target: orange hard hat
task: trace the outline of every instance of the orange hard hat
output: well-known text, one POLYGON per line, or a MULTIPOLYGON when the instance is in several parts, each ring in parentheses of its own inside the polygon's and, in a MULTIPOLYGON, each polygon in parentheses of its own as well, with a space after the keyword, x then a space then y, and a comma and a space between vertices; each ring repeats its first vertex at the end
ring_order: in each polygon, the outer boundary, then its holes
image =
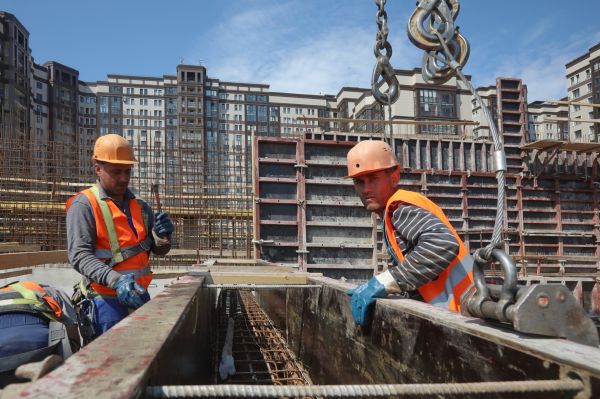
POLYGON ((129 142, 123 137, 117 134, 108 134, 98 138, 95 143, 93 155, 93 160, 117 164, 137 164, 138 162, 135 158, 133 149, 129 142))
POLYGON ((379 140, 366 140, 358 143, 348 152, 347 156, 348 178, 353 178, 366 174, 394 167, 400 165, 391 147, 386 142, 379 140))

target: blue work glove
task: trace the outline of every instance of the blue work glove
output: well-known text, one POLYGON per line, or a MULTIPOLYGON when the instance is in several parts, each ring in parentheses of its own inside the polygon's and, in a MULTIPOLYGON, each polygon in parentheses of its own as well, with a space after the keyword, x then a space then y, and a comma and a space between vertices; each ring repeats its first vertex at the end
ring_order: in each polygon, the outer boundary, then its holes
POLYGON ((351 300, 352 310, 352 314, 356 323, 360 325, 364 325, 368 323, 368 314, 370 309, 375 302, 376 298, 382 298, 387 296, 387 292, 383 284, 379 281, 377 277, 373 277, 366 283, 356 288, 348 291, 348 294, 352 296, 351 300))
POLYGON ((170 236, 174 230, 174 226, 167 212, 155 212, 155 220, 153 229, 160 238, 164 238, 170 236))
POLYGON ((147 292, 134 278, 134 274, 126 274, 121 277, 113 287, 117 292, 117 296, 120 303, 128 307, 136 309, 140 307, 145 303, 141 296, 147 292))

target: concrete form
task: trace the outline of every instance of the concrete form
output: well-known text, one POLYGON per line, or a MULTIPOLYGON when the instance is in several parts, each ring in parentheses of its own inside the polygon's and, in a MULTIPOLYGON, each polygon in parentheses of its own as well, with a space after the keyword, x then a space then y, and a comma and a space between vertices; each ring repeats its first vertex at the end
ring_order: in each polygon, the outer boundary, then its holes
MULTIPOLYGON (((578 398, 591 398, 600 395, 600 350, 558 339, 522 336, 500 325, 466 317, 419 302, 401 299, 378 300, 370 328, 360 328, 354 324, 346 291, 354 285, 318 276, 306 276, 306 283, 318 286, 313 288, 276 288, 256 291, 255 297, 266 313, 287 339, 288 346, 306 367, 314 384, 441 383, 520 381, 525 388, 531 380, 556 380, 571 375, 582 380, 584 390, 578 398)), ((211 272, 203 272, 182 278, 98 339, 67 360, 64 365, 28 386, 17 387, 15 397, 55 398, 106 397, 120 398, 143 397, 148 386, 211 384, 216 350, 211 333, 216 323, 216 288, 205 288, 211 272)), ((560 397, 547 393, 533 393, 526 397, 560 397)), ((294 275, 281 270, 279 284, 287 284, 283 277, 294 275)), ((254 277, 260 279, 261 269, 256 267, 254 277)))

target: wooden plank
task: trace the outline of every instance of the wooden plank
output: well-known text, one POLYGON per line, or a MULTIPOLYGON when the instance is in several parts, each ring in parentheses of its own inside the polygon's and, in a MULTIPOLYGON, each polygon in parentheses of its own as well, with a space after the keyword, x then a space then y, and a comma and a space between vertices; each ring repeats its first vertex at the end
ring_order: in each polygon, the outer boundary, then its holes
POLYGON ((0 273, 0 279, 4 279, 13 277, 17 277, 31 274, 33 273, 33 269, 18 269, 20 270, 6 272, 4 273, 0 273))
POLYGON ((0 243, 0 253, 4 253, 25 252, 33 252, 40 251, 40 245, 29 244, 11 243, 0 243))
POLYGON ((297 273, 265 273, 234 271, 229 272, 219 271, 192 271, 189 275, 196 277, 204 277, 207 284, 279 284, 283 285, 288 284, 306 284, 309 277, 320 276, 320 274, 299 272, 297 273))
POLYGON ((55 251, 50 251, 28 252, 0 254, 0 270, 3 270, 21 267, 25 267, 45 264, 60 263, 64 263, 68 262, 67 254, 67 250, 59 250, 55 251))

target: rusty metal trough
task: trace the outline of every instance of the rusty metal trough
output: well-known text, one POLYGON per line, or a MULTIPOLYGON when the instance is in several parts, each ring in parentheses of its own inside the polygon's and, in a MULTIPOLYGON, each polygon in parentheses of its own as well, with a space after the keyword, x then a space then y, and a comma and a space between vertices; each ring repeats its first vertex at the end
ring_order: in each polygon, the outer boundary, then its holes
MULTIPOLYGON (((397 384, 443 384, 436 387, 452 389, 459 395, 475 386, 490 397, 566 397, 587 398, 600 397, 600 350, 560 339, 524 336, 493 323, 466 317, 416 301, 401 299, 378 300, 370 328, 360 328, 353 322, 347 290, 353 285, 317 275, 293 272, 282 267, 277 276, 273 268, 266 272, 256 268, 252 278, 242 271, 236 279, 235 268, 229 268, 229 274, 212 271, 193 272, 178 280, 118 325, 70 358, 62 366, 38 380, 23 387, 14 397, 44 398, 143 397, 190 397, 220 380, 215 377, 215 353, 220 353, 224 341, 214 337, 218 324, 219 292, 226 290, 220 284, 252 283, 268 285, 240 296, 261 306, 251 312, 259 312, 263 324, 251 326, 263 333, 266 318, 279 330, 276 334, 285 340, 295 359, 305 367, 313 384, 299 388, 329 396, 326 385, 359 386, 356 392, 366 392, 377 384, 394 392, 414 392, 415 386, 397 384), (186 395, 168 389, 174 386, 187 386, 186 395), (555 385, 563 387, 562 393, 549 389, 555 385), (512 386, 511 391, 500 391, 506 385, 512 386), (163 388, 157 396, 155 387, 163 388)), ((262 380, 255 382, 257 388, 267 383, 262 380)), ((236 356, 235 342, 232 354, 236 356)), ((250 384, 247 379, 239 383, 250 384)))

